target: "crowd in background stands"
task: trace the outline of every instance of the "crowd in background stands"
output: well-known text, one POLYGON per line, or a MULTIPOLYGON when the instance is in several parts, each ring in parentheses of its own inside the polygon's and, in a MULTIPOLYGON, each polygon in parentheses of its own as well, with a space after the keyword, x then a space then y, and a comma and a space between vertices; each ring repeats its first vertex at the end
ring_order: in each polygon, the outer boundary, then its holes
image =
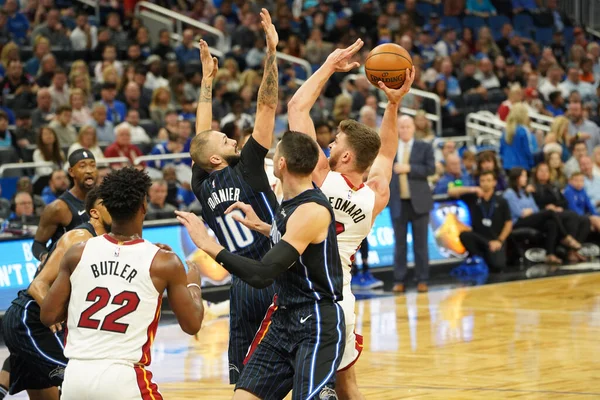
MULTIPOLYGON (((545 164, 549 171, 549 183, 558 189, 582 190, 568 176, 581 171, 593 209, 600 205, 600 142, 599 119, 600 45, 557 8, 557 0, 434 0, 426 3, 414 1, 242 0, 154 0, 158 4, 214 27, 223 33, 222 40, 190 28, 183 31, 181 43, 172 43, 169 31, 160 31, 158 43, 151 43, 148 29, 132 14, 136 1, 101 0, 101 20, 97 22, 91 9, 79 9, 68 0, 4 0, 0 14, 0 71, 2 100, 0 110, 0 146, 6 151, 13 148, 15 160, 53 162, 53 167, 40 167, 18 182, 18 192, 29 193, 0 201, 0 218, 38 215, 42 207, 67 187, 66 159, 74 149, 87 148, 96 158, 127 157, 132 164, 137 156, 186 152, 194 132, 195 110, 202 78, 198 51, 194 45, 201 36, 224 54, 213 87, 213 126, 241 142, 253 126, 265 48, 258 12, 261 6, 270 9, 280 38, 279 51, 308 60, 315 70, 336 47, 349 45, 360 36, 366 43, 358 58, 363 65, 369 51, 379 43, 398 42, 411 53, 416 69, 415 88, 436 93, 441 97, 443 136, 464 135, 464 117, 468 112, 483 109, 495 111, 508 124, 499 149, 479 153, 457 148, 449 141, 437 150, 438 174, 431 180, 435 193, 445 193, 448 184, 476 184, 478 168, 492 168, 498 172, 500 190, 510 187, 503 172, 519 166, 530 172, 545 164), (529 128, 529 111, 556 116, 550 134, 543 135, 529 128), (533 39, 536 29, 552 29, 551 42, 543 48, 533 39), (459 26, 462 17, 480 17, 483 24, 477 27, 459 26), (533 24, 517 29, 512 21, 527 15, 533 24)), ((370 85, 362 68, 347 74, 334 74, 313 110, 319 144, 326 152, 340 120, 352 117, 374 128, 381 122, 380 92, 370 85)), ((176 208, 194 207, 194 197, 189 188, 190 159, 141 163, 156 181, 150 191, 151 209, 161 216, 176 208)), ((302 69, 280 60, 280 104, 276 120, 276 136, 287 129, 286 106, 305 74, 302 69)), ((420 110, 415 117, 416 137, 428 141, 435 139, 434 129, 425 112, 435 112, 434 102, 409 93, 402 106, 420 110)))

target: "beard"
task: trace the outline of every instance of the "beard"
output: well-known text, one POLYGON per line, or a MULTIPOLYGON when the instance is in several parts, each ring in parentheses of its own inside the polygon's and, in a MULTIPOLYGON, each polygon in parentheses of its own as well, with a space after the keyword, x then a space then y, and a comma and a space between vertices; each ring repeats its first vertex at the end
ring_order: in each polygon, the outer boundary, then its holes
POLYGON ((239 162, 241 158, 240 154, 234 154, 236 155, 232 155, 224 156, 223 158, 228 164, 230 167, 234 167, 239 162))
POLYGON ((330 168, 334 172, 337 165, 338 162, 337 157, 330 155, 329 159, 328 160, 330 168))

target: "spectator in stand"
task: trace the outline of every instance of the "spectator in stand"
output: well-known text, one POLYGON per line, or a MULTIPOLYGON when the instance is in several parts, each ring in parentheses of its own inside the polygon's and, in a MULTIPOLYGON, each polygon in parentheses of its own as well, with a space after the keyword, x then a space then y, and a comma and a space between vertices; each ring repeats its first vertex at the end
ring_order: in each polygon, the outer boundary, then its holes
POLYGON ((37 107, 32 113, 32 120, 33 128, 37 129, 42 126, 46 125, 54 118, 54 114, 52 111, 52 100, 51 95, 49 90, 45 88, 40 88, 37 93, 37 107))
POLYGON ((16 141, 14 136, 8 129, 8 117, 6 113, 0 110, 0 148, 6 148, 15 147, 16 141))
POLYGON ((52 107, 56 109, 62 106, 69 104, 70 90, 67 81, 67 75, 65 71, 60 68, 56 70, 52 79, 52 86, 48 87, 52 98, 52 107))
POLYGON ((66 50, 71 50, 71 42, 67 34, 67 30, 60 21, 60 11, 57 9, 50 9, 46 16, 46 22, 43 23, 35 28, 31 36, 34 38, 40 35, 45 37, 56 47, 60 47, 66 50))
POLYGON ((135 65, 143 63, 143 62, 145 58, 141 52, 141 48, 138 43, 133 42, 135 43, 130 43, 127 49, 127 55, 126 59, 129 64, 135 66, 135 65))
POLYGON ((146 60, 145 65, 148 67, 148 71, 146 75, 146 79, 144 87, 154 91, 159 88, 164 87, 168 87, 169 81, 162 76, 162 62, 161 58, 157 55, 152 55, 146 60))
POLYGON ((244 112, 243 105, 243 100, 239 97, 235 97, 231 102, 231 112, 224 117, 221 121, 222 126, 230 122, 234 122, 237 126, 240 131, 245 129, 254 125, 254 120, 252 116, 244 112))
MULTIPOLYGON (((569 178, 569 183, 565 189, 564 194, 570 210, 572 210, 580 215, 594 216, 598 216, 598 212, 587 193, 585 189, 585 185, 584 174, 581 172, 576 172, 569 178)), ((592 225, 597 229, 597 219, 591 218, 592 225)))
POLYGON ((580 170, 584 177, 584 187, 587 194, 591 201, 591 202, 595 209, 600 208, 600 176, 594 175, 594 164, 591 158, 586 155, 579 160, 580 164, 580 170))
POLYGON ((594 101, 595 91, 593 86, 586 82, 582 82, 580 79, 580 74, 578 65, 569 65, 566 80, 561 83, 559 87, 564 97, 568 97, 572 92, 577 91, 581 96, 584 102, 590 101, 594 101))
POLYGON ((70 38, 73 50, 78 51, 89 50, 87 51, 93 50, 96 48, 98 41, 98 35, 97 28, 94 26, 89 24, 88 16, 85 12, 81 12, 77 15, 76 22, 76 28, 70 33, 70 38))
POLYGON ((163 178, 166 182, 168 186, 167 193, 168 193, 166 201, 168 203, 179 209, 184 209, 196 200, 195 196, 189 185, 182 185, 178 180, 175 166, 171 165, 166 165, 163 169, 163 178))
POLYGON ((28 60, 25 64, 24 68, 25 72, 31 76, 35 76, 37 75, 41 65, 41 61, 45 55, 50 54, 50 41, 46 38, 42 36, 38 36, 34 41, 33 50, 33 57, 28 60))
POLYGON ((8 14, 2 9, 0 9, 0 45, 4 45, 11 41, 13 38, 11 34, 8 29, 9 29, 8 24, 8 14))
POLYGON ((600 146, 598 146, 594 148, 593 159, 594 163, 593 170, 594 175, 599 176, 600 176, 600 146))
POLYGON ((550 132, 546 134, 545 140, 544 153, 551 150, 546 150, 546 146, 550 144, 555 143, 559 145, 561 149, 561 158, 564 163, 570 158, 570 153, 569 142, 573 142, 568 137, 569 120, 563 116, 557 116, 553 121, 550 128, 550 132))
MULTIPOLYGON (((29 110, 18 110, 16 116, 16 129, 14 133, 16 144, 19 149, 24 149, 36 142, 36 134, 32 127, 31 114, 29 110)), ((21 153, 22 160, 24 155, 25 154, 21 153)))
MULTIPOLYGON (((149 154, 150 155, 156 155, 175 154, 183 152, 184 145, 180 139, 178 133, 170 133, 167 141, 156 144, 149 154)), ((160 170, 167 164, 173 163, 177 165, 183 161, 181 160, 158 160, 148 162, 148 166, 156 169, 160 170)))
POLYGON ((592 154, 594 148, 600 144, 600 128, 595 123, 584 117, 583 110, 581 102, 570 102, 568 108, 568 116, 570 120, 569 129, 569 136, 571 141, 575 138, 586 141, 588 154, 592 154))
POLYGON ((36 217, 35 213, 33 201, 31 194, 24 192, 17 192, 13 201, 14 205, 14 210, 9 217, 9 221, 16 221, 31 222, 31 224, 35 224, 33 217, 36 217))
POLYGON ((177 59, 177 56, 171 44, 170 32, 166 29, 161 29, 159 35, 159 42, 152 52, 152 54, 156 55, 163 59, 172 61, 177 59))
POLYGON ((96 103, 92 110, 92 114, 93 120, 91 124, 96 130, 98 140, 102 142, 113 142, 115 137, 114 130, 114 126, 112 122, 107 120, 107 112, 106 107, 101 103, 96 103))
POLYGON ((121 126, 125 126, 129 129, 131 136, 131 142, 136 144, 139 143, 149 143, 152 141, 143 127, 139 125, 140 117, 139 112, 135 109, 129 109, 127 113, 126 121, 122 123, 115 127, 115 131, 119 130, 121 126))
POLYGON ((117 60, 117 47, 112 44, 107 44, 104 48, 102 54, 102 61, 97 64, 94 70, 95 78, 98 83, 103 83, 104 81, 103 75, 102 73, 105 67, 110 65, 115 68, 119 77, 123 77, 123 66, 121 62, 117 60))
POLYGON ((329 157, 330 151, 329 145, 331 144, 332 140, 332 133, 333 133, 331 125, 328 121, 322 120, 315 121, 316 139, 318 144, 321 149, 327 157, 329 157))
POLYGON ((426 142, 431 143, 435 138, 435 134, 432 128, 431 123, 427 118, 425 110, 418 110, 414 116, 415 132, 415 138, 426 142))
POLYGON ((556 247, 559 241, 568 248, 575 250, 581 249, 581 244, 572 237, 566 230, 555 211, 549 210, 540 211, 534 199, 530 193, 535 189, 527 184, 527 171, 521 168, 512 168, 509 177, 510 187, 504 194, 504 198, 508 201, 512 216, 514 229, 523 228, 532 228, 544 233, 545 237, 546 262, 550 264, 562 264, 562 260, 555 255, 556 247))
POLYGON ((94 103, 94 98, 92 94, 90 82, 89 77, 81 73, 77 72, 71 75, 71 85, 70 87, 71 91, 77 89, 83 91, 84 101, 85 105, 89 107, 94 103))
POLYGON ((476 170, 476 159, 475 155, 472 151, 468 150, 464 150, 461 157, 462 165, 461 169, 463 174, 469 175, 470 179, 474 181, 476 170))
POLYGON ((3 10, 5 11, 8 17, 7 23, 7 27, 9 32, 15 40, 23 44, 25 43, 30 26, 29 22, 26 16, 19 12, 18 11, 18 5, 17 0, 6 0, 3 10))
POLYGON ((441 72, 437 79, 440 80, 440 79, 445 81, 447 94, 449 96, 461 96, 461 89, 458 80, 453 75, 453 68, 451 60, 447 58, 442 61, 441 68, 441 72))
POLYGON ((448 57, 457 52, 458 48, 457 34, 455 29, 449 27, 445 27, 443 31, 443 39, 436 43, 435 48, 436 52, 439 57, 448 57))
POLYGON ((580 161, 583 157, 587 155, 587 146, 583 140, 578 140, 573 143, 572 157, 565 163, 564 167, 564 171, 567 178, 570 178, 573 173, 580 172, 580 161))
POLYGON ((552 116, 556 117, 564 115, 565 111, 564 110, 564 104, 565 102, 561 92, 559 91, 555 91, 549 94, 549 104, 546 105, 546 111, 550 113, 552 116))
POLYGON ((192 29, 184 29, 182 36, 182 41, 180 45, 175 48, 175 52, 180 66, 184 66, 186 64, 190 62, 197 62, 200 58, 200 54, 199 50, 194 45, 194 34, 192 29))
POLYGON ((101 92, 101 103, 106 107, 107 113, 107 120, 113 123, 113 124, 117 124, 125 120, 126 112, 126 107, 124 103, 115 99, 117 91, 116 85, 113 83, 105 82, 102 87, 101 92))
POLYGON ((500 85, 509 95, 510 88, 514 87, 517 83, 521 88, 525 85, 525 81, 522 76, 522 75, 513 58, 509 57, 510 58, 506 58, 505 67, 505 72, 504 76, 500 80, 500 85))
POLYGON ((179 114, 180 119, 189 121, 194 124, 196 120, 196 101, 192 98, 184 97, 181 110, 179 114))
POLYGON ((523 91, 520 85, 513 85, 510 89, 508 95, 508 99, 501 103, 497 111, 498 117, 505 122, 509 114, 513 105, 521 103, 523 99, 523 91))
POLYGON ((232 38, 231 31, 227 29, 227 22, 225 18, 221 15, 215 17, 213 24, 214 28, 218 30, 224 35, 221 39, 221 37, 217 38, 215 44, 210 44, 225 54, 231 51, 232 42, 232 38))
POLYGON ((462 77, 459 82, 461 92, 464 94, 478 94, 483 95, 487 94, 487 90, 483 87, 481 81, 476 78, 476 62, 473 60, 468 60, 463 64, 462 71, 462 77))
POLYGON ((420 34, 417 49, 423 59, 425 69, 431 67, 437 55, 436 50, 433 44, 433 33, 430 27, 424 26, 420 34))
POLYGON ((140 117, 144 119, 148 119, 149 117, 148 105, 145 101, 141 96, 141 92, 140 87, 136 82, 131 81, 125 86, 121 100, 124 104, 127 110, 135 109, 139 113, 140 117))
POLYGON ((29 86, 31 82, 30 76, 24 74, 22 62, 17 59, 8 61, 6 73, 4 80, 2 84, 2 91, 3 95, 9 94, 14 95, 20 94, 23 89, 23 86, 29 86))
POLYGON ((566 185, 568 181, 567 177, 564 172, 564 165, 561 159, 561 152, 552 151, 545 154, 545 160, 548 164, 550 169, 550 183, 562 190, 566 185))
POLYGON ((538 11, 538 5, 535 0, 512 0, 512 10, 514 14, 522 13, 523 12, 534 13, 538 11))
POLYGON ((128 42, 127 32, 123 30, 121 23, 119 13, 113 12, 108 15, 106 21, 106 25, 110 31, 111 41, 117 44, 121 49, 125 49, 128 42))
POLYGON ((37 139, 37 148, 33 154, 33 162, 52 162, 53 166, 40 167, 36 167, 36 176, 40 177, 50 175, 54 169, 62 169, 65 162, 65 157, 63 152, 60 148, 57 136, 54 130, 47 126, 41 128, 40 133, 37 139))
POLYGON ((178 121, 179 121, 177 112, 173 109, 169 109, 165 115, 164 120, 164 125, 158 132, 157 138, 162 141, 166 141, 171 134, 179 134, 178 130, 179 128, 178 121))
POLYGON ((596 79, 593 71, 594 65, 594 61, 590 58, 586 58, 581 61, 580 66, 581 68, 580 81, 595 85, 596 79))
POLYGON ((91 122, 93 118, 90 108, 86 105, 84 92, 80 89, 77 88, 70 91, 69 103, 72 108, 72 121, 74 125, 79 126, 85 125, 91 122))
POLYGON ((171 204, 166 203, 168 184, 162 179, 153 182, 148 192, 148 207, 146 216, 146 220, 150 220, 166 218, 173 218, 176 208, 171 204))
POLYGON ((48 88, 51 85, 53 76, 57 69, 57 64, 55 56, 51 53, 47 53, 42 59, 40 68, 35 83, 40 87, 48 88))
POLYGON ((475 176, 475 180, 476 184, 479 184, 479 175, 483 172, 493 172, 496 178, 496 191, 503 191, 508 188, 508 184, 504 172, 500 166, 495 152, 491 151, 484 151, 478 155, 477 160, 477 166, 475 176))
POLYGON ((258 36, 257 31, 256 20, 255 16, 251 13, 247 13, 242 19, 242 23, 238 25, 233 32, 231 40, 231 45, 233 49, 236 46, 240 46, 242 50, 247 50, 251 48, 254 44, 258 36))
POLYGON ((104 158, 102 150, 99 146, 95 128, 90 125, 86 125, 80 128, 77 138, 77 141, 70 146, 67 153, 67 158, 75 151, 79 149, 84 149, 90 151, 95 157, 96 161, 100 160, 104 158))
POLYGON ((55 118, 50 122, 49 126, 53 129, 57 136, 61 147, 68 146, 75 142, 77 137, 77 133, 71 122, 72 110, 70 106, 66 105, 60 107, 57 109, 55 118))
POLYGON ((479 60, 478 69, 477 73, 474 76, 475 79, 480 82, 481 86, 487 91, 493 89, 500 88, 500 81, 494 73, 493 69, 493 65, 489 58, 484 57, 479 60))
MULTIPOLYGON (((116 140, 104 150, 104 155, 106 158, 117 157, 128 157, 130 164, 134 164, 134 160, 138 157, 143 155, 142 151, 135 145, 131 143, 131 134, 129 128, 126 126, 122 125, 117 129, 115 131, 116 140)), ((111 168, 116 169, 126 166, 127 164, 115 163, 111 164, 111 168)))
POLYGON ((534 155, 537 151, 537 143, 529 128, 530 121, 527 106, 522 103, 514 104, 508 116, 505 131, 502 136, 500 146, 500 156, 503 162, 503 167, 506 171, 516 167, 524 168, 527 171, 531 170, 535 164, 534 161, 534 155))
MULTIPOLYGON (((0 219, 7 219, 11 213, 11 204, 7 199, 0 197, 0 219)), ((0 195, 1 193, 1 186, 0 188, 0 195)))
POLYGON ((439 194, 446 194, 449 188, 463 186, 467 186, 471 187, 475 185, 472 176, 469 174, 464 174, 461 167, 461 160, 457 154, 449 154, 445 160, 445 173, 439 180, 434 188, 433 193, 434 195, 439 194))
POLYGON ((322 64, 333 50, 333 44, 323 40, 323 32, 319 29, 312 29, 310 36, 307 42, 306 49, 306 59, 313 65, 318 65, 322 64))
POLYGON ((498 14, 496 9, 489 0, 467 0, 466 2, 465 15, 472 15, 484 18, 488 18, 489 17, 498 14))
POLYGON ((69 181, 66 172, 62 169, 56 169, 50 174, 50 178, 48 182, 48 186, 43 189, 41 195, 42 199, 46 205, 50 204, 63 194, 67 190, 69 189, 69 181))
MULTIPOLYGON (((550 101, 550 94, 556 91, 561 91, 560 85, 563 73, 562 69, 559 64, 555 64, 550 66, 547 72, 546 79, 543 81, 538 90, 543 96, 546 101, 550 101)), ((566 97, 563 92, 563 97, 567 98, 566 97)))
POLYGON ((171 105, 171 95, 169 90, 165 87, 160 87, 155 89, 152 96, 152 101, 149 107, 150 117, 155 124, 160 127, 164 125, 164 122, 167 112, 172 110, 171 105))
POLYGON ((144 26, 140 26, 137 31, 135 39, 135 43, 139 46, 143 59, 145 59, 152 54, 151 42, 150 41, 148 29, 144 26))

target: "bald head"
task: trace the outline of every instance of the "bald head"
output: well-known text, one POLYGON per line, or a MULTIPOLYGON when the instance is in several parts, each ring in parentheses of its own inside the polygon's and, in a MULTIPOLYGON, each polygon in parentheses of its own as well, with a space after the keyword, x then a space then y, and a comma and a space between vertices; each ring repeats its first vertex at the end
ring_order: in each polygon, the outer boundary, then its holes
POLYGON ((359 114, 360 118, 360 122, 372 128, 376 128, 377 116, 375 111, 372 107, 365 105, 360 110, 359 114))
POLYGON ((399 139, 405 142, 410 141, 414 136, 415 128, 414 119, 410 116, 406 115, 402 115, 398 120, 398 127, 399 139))
POLYGON ((445 160, 446 172, 456 177, 460 177, 461 173, 461 161, 458 155, 454 153, 446 156, 445 160))
POLYGON ((592 160, 588 155, 581 157, 579 161, 580 169, 583 174, 589 177, 593 176, 593 165, 594 165, 592 160))

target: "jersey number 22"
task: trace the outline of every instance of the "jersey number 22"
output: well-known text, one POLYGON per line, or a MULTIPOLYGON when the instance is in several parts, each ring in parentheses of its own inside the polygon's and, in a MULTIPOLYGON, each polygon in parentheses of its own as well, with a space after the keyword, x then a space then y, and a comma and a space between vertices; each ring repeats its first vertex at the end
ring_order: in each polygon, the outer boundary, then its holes
POLYGON ((128 315, 136 310, 140 302, 139 296, 135 292, 127 291, 122 292, 112 298, 112 304, 123 306, 108 314, 102 322, 91 317, 96 313, 107 306, 111 298, 111 293, 106 287, 96 287, 87 294, 86 300, 95 302, 81 313, 79 322, 77 326, 82 328, 97 329, 101 325, 100 330, 118 333, 126 333, 129 324, 117 322, 117 320, 128 315))

